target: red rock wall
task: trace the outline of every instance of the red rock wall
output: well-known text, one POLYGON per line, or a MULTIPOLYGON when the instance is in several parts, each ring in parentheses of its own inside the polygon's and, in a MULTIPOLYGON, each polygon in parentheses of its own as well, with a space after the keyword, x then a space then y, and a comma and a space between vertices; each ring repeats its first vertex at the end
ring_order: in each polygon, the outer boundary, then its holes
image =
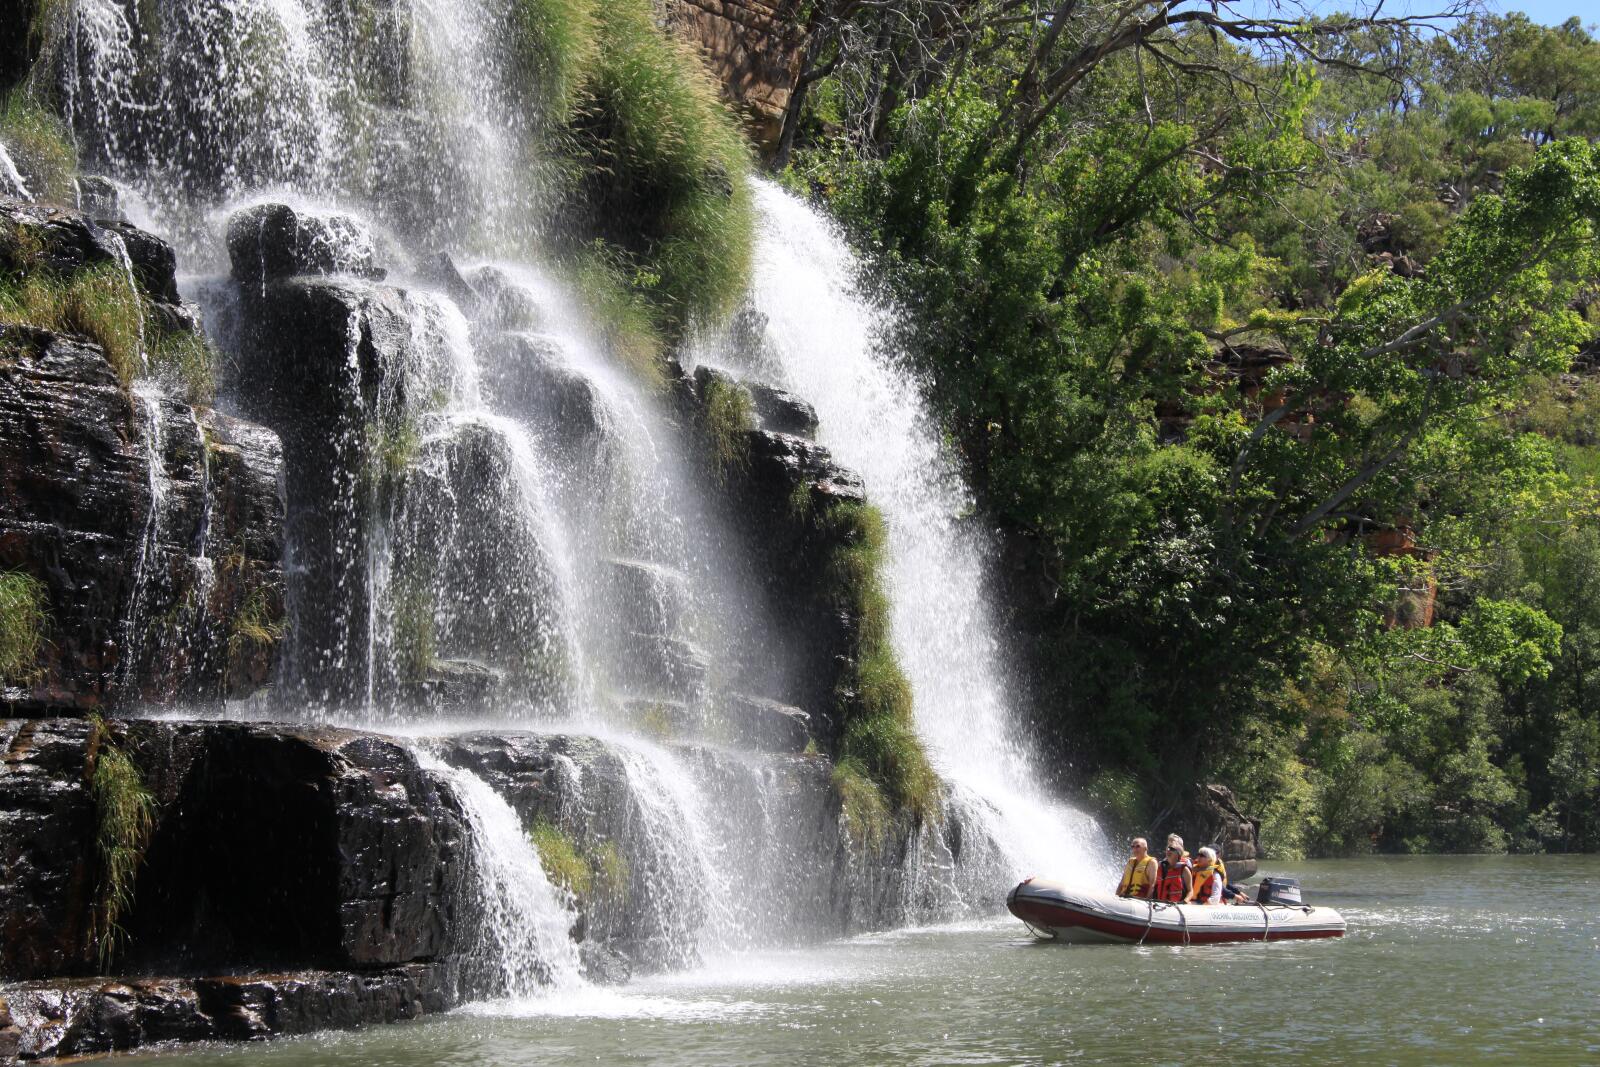
POLYGON ((805 41, 798 17, 799 0, 664 0, 666 23, 679 37, 700 49, 711 72, 723 86, 725 97, 739 109, 760 149, 769 153, 778 142, 789 97, 799 73, 805 41))

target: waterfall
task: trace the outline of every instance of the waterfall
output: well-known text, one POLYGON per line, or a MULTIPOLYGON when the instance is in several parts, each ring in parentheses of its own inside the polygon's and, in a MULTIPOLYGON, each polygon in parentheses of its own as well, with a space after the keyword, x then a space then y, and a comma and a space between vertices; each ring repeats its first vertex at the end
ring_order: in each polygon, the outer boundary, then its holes
POLYGON ((470 857, 476 893, 477 920, 473 942, 482 963, 490 968, 493 984, 483 992, 514 998, 531 997, 546 989, 567 990, 584 985, 577 946, 568 934, 577 918, 565 896, 546 877, 536 851, 517 816, 504 799, 475 774, 451 766, 422 750, 417 751, 419 765, 447 782, 463 808, 470 827, 470 857))
POLYGON ((773 377, 814 404, 820 419, 819 438, 841 462, 861 473, 870 500, 884 512, 889 534, 888 591, 893 645, 912 686, 917 727, 937 768, 954 789, 954 802, 982 816, 1005 847, 1012 874, 1099 867, 1102 841, 1091 819, 1045 796, 1027 747, 1012 722, 1005 659, 986 593, 993 550, 983 532, 964 519, 974 505, 912 380, 877 352, 886 314, 856 292, 858 265, 848 246, 826 218, 770 182, 755 185, 760 224, 751 300, 768 321, 764 365, 747 369, 773 377))
MULTIPOLYGON (((290 486, 285 595, 291 624, 268 712, 418 735, 532 729, 601 738, 615 773, 607 786, 558 753, 559 782, 584 803, 512 809, 495 774, 419 755, 452 788, 468 818, 481 921, 474 948, 491 973, 479 992, 512 998, 581 985, 574 904, 545 877, 520 815, 582 824, 584 842, 626 843, 635 897, 623 918, 584 916, 661 965, 678 967, 759 943, 989 911, 1009 876, 1053 866, 1085 868, 1099 838, 1089 819, 1044 797, 1011 726, 1002 648, 985 606, 987 543, 958 518, 971 505, 909 380, 874 357, 877 314, 854 294, 850 252, 819 216, 770 185, 757 185, 762 229, 752 298, 770 322, 771 362, 743 369, 807 397, 821 413, 821 442, 857 471, 889 521, 893 642, 915 690, 918 727, 947 783, 947 820, 880 854, 842 837, 826 761, 717 748, 719 699, 766 696, 746 679, 771 675, 766 593, 738 564, 712 487, 661 384, 615 357, 575 293, 540 258, 539 100, 516 62, 512 0, 363 5, 342 0, 77 0, 55 66, 64 109, 90 165, 137 192, 202 293, 232 374, 251 375, 218 397, 279 430, 302 478, 290 486), (268 276, 265 210, 282 208, 316 255, 321 278, 268 276), (318 363, 287 338, 251 338, 252 314, 288 332, 317 329, 318 363), (317 298, 285 322, 267 318, 272 301, 317 298), (312 416, 292 376, 315 377, 312 416), (243 244, 228 245, 230 221, 252 222, 243 244)), ((155 385, 135 388, 157 459, 161 429, 155 385)), ((149 544, 160 534, 163 467, 152 461, 149 544)), ((125 624, 132 645, 143 625, 141 584, 125 624)), ((202 533, 197 566, 211 568, 202 533)))

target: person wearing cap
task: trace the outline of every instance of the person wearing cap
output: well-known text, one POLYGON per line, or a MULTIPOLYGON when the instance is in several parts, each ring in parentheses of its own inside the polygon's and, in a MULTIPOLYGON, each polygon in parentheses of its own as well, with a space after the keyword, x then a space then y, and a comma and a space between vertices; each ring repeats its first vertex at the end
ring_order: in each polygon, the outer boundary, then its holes
POLYGON ((1184 848, 1182 838, 1174 834, 1169 836, 1165 856, 1159 864, 1154 899, 1181 904, 1191 896, 1193 887, 1192 869, 1184 848))
POLYGON ((1201 905, 1221 905, 1224 881, 1215 850, 1208 846, 1198 849, 1193 868, 1190 888, 1184 902, 1201 905))
POLYGON ((1146 899, 1154 892, 1157 880, 1158 864, 1154 857, 1149 855, 1147 839, 1137 836, 1131 843, 1131 854, 1116 891, 1118 896, 1146 899))

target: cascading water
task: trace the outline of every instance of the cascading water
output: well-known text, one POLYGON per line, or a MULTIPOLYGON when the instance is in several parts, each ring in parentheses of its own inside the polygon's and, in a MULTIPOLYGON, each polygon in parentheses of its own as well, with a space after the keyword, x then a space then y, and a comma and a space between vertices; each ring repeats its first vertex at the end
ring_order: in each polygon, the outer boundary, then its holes
POLYGON ((762 367, 746 368, 776 379, 813 403, 820 418, 819 437, 842 462, 860 472, 871 500, 884 512, 889 528, 888 588, 893 644, 912 685, 917 726, 940 773, 955 787, 957 801, 988 812, 987 823, 1004 847, 1012 874, 1098 866, 1104 848, 1092 820, 1043 796, 1027 752, 1010 721, 1003 651, 991 618, 986 592, 991 549, 982 532, 960 518, 972 510, 971 498, 943 449, 914 382, 877 354, 884 313, 857 294, 858 263, 831 222, 773 184, 756 182, 759 232, 751 302, 768 322, 762 367))
POLYGON ((549 881, 519 819, 507 802, 479 777, 418 750, 419 765, 447 782, 459 801, 470 826, 470 860, 477 885, 477 920, 474 934, 480 958, 492 971, 490 992, 515 998, 532 996, 546 989, 571 989, 584 984, 578 950, 568 933, 577 918, 568 901, 549 881))
MULTIPOLYGON (((711 733, 717 700, 779 652, 761 647, 759 596, 728 559, 703 477, 659 396, 607 352, 576 298, 537 259, 539 103, 516 61, 511 0, 372 5, 342 0, 159 0, 134 8, 117 0, 78 0, 56 61, 65 109, 87 158, 140 196, 200 286, 221 346, 238 356, 244 321, 278 297, 268 271, 266 231, 286 218, 325 278, 284 283, 342 309, 316 421, 287 452, 320 447, 323 467, 301 465, 317 495, 291 515, 286 573, 290 623, 270 712, 425 735, 455 726, 587 731, 614 750, 624 796, 614 834, 633 854, 637 920, 625 935, 652 942, 655 962, 676 967, 768 937, 796 937, 892 921, 931 921, 988 907, 1005 875, 1063 856, 1079 867, 1095 841, 1090 822, 1029 790, 1028 762, 1008 734, 1000 649, 983 610, 983 546, 955 520, 965 501, 907 383, 872 359, 873 315, 850 292, 850 254, 820 218, 767 185, 758 189, 764 224, 754 298, 771 323, 775 363, 757 370, 813 401, 822 416, 821 440, 859 471, 891 522, 894 642, 916 690, 919 726, 950 783, 952 816, 977 829, 957 835, 926 826, 902 856, 870 856, 836 876, 839 837, 825 770, 802 757, 775 759, 657 740, 711 733), (436 267, 442 247, 473 265, 436 267), (232 259, 233 280, 204 278, 232 259)), ((425 766, 448 781, 468 815, 482 915, 479 954, 495 978, 481 992, 522 996, 579 982, 570 903, 548 884, 517 815, 482 777, 424 755, 425 766)), ((246 408, 283 382, 249 380, 219 400, 246 408)), ((294 393, 274 414, 296 416, 294 393)), ((257 372, 278 375, 277 352, 257 372)))

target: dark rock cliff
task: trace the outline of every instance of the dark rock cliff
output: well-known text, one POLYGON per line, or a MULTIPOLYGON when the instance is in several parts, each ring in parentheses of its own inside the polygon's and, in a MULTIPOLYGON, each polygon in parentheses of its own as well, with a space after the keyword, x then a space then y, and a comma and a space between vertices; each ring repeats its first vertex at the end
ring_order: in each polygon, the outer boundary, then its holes
MULTIPOLYGON (((246 695, 266 682, 273 662, 273 638, 282 610, 283 539, 279 444, 271 432, 179 398, 175 388, 120 378, 104 348, 83 335, 0 321, 0 571, 22 571, 43 585, 46 628, 35 669, 4 681, 3 701, 18 709, 90 709, 175 701, 206 704, 246 695)), ((196 331, 195 311, 178 302, 172 250, 162 241, 125 223, 98 223, 83 215, 0 203, 0 241, 13 267, 8 285, 66 286, 82 270, 107 266, 127 272, 137 285, 138 337, 196 331), (17 247, 29 252, 19 271, 17 247)))

